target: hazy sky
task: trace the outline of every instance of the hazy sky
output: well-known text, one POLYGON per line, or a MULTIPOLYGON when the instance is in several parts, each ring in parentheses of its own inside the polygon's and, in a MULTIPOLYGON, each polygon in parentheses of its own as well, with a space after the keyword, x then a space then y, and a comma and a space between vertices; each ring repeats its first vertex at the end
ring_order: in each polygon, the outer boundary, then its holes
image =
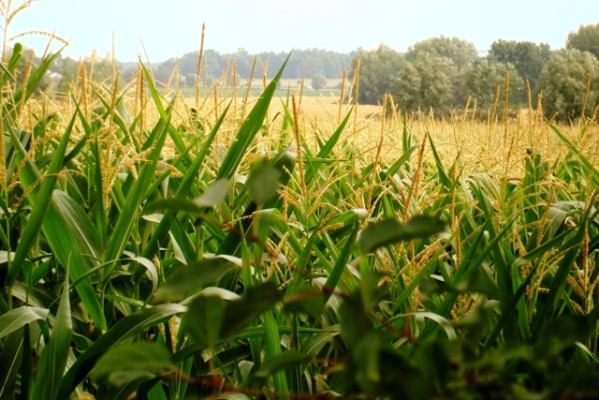
MULTIPOLYGON (((360 48, 373 49, 384 43, 401 52, 418 41, 439 35, 452 36, 473 42, 480 52, 485 52, 495 39, 522 40, 548 43, 553 50, 563 47, 569 32, 576 31, 580 25, 599 23, 599 0, 379 0, 161 0, 36 0, 29 8, 18 14, 9 27, 9 36, 32 30, 41 30, 55 33, 71 42, 63 54, 76 58, 91 54, 94 48, 101 57, 111 53, 114 32, 116 56, 121 61, 133 61, 143 54, 143 44, 151 61, 158 62, 199 49, 202 23, 206 23, 206 47, 225 53, 244 48, 251 53, 266 51, 286 52, 296 49, 318 48, 346 52, 360 48)), ((41 53, 49 40, 44 37, 27 36, 18 40, 41 53)), ((13 0, 13 7, 20 5, 23 0, 13 0)), ((57 43, 52 49, 61 48, 57 43)))

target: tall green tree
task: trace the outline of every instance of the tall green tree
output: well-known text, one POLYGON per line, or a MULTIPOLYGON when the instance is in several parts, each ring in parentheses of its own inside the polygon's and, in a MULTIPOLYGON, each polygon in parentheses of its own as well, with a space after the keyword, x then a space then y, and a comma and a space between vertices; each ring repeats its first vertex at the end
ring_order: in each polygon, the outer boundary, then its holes
POLYGON ((522 79, 529 82, 531 88, 534 94, 538 91, 538 84, 541 71, 545 63, 550 59, 551 55, 550 45, 543 43, 539 44, 527 41, 517 41, 497 40, 491 44, 488 56, 490 61, 498 63, 509 63, 513 65, 522 79))
POLYGON ((475 61, 461 76, 461 88, 460 86, 461 97, 465 98, 470 97, 476 101, 478 107, 484 109, 491 107, 495 101, 499 89, 498 107, 503 107, 505 96, 505 83, 508 76, 509 101, 511 105, 519 105, 524 98, 524 82, 518 73, 515 67, 511 64, 498 63, 481 58, 475 61))
POLYGON ((574 119, 583 115, 591 116, 598 104, 599 96, 599 61, 591 53, 571 48, 557 51, 546 64, 541 72, 540 83, 543 95, 543 108, 547 117, 562 120, 574 119), (590 88, 588 85, 590 79, 590 88))
POLYGON ((581 26, 577 32, 573 32, 568 35, 566 47, 570 49, 577 49, 583 51, 587 51, 594 55, 599 60, 599 22, 598 24, 581 26))
POLYGON ((426 53, 433 57, 444 57, 450 59, 458 71, 462 71, 474 62, 478 57, 477 50, 473 43, 454 37, 439 36, 418 42, 409 48, 405 57, 412 61, 416 60, 419 54, 426 53))
POLYGON ((410 111, 418 110, 421 106, 422 98, 421 92, 422 80, 420 73, 414 64, 406 60, 402 60, 398 76, 391 86, 390 91, 396 104, 403 110, 410 111))
POLYGON ((311 85, 313 89, 318 90, 325 88, 327 84, 327 80, 325 76, 323 74, 319 73, 315 73, 312 77, 311 81, 311 85))
POLYGON ((358 60, 360 64, 358 102, 365 104, 376 104, 382 101, 383 96, 388 93, 392 82, 397 78, 399 72, 402 55, 386 45, 381 44, 378 49, 372 51, 360 50, 353 62, 350 76, 354 76, 358 60))
POLYGON ((445 114, 455 107, 454 87, 456 80, 457 70, 452 60, 446 57, 433 55, 427 52, 422 52, 412 61, 405 61, 400 65, 399 73, 392 86, 391 91, 395 101, 400 107, 407 111, 415 111, 419 109, 426 112, 432 109, 435 114, 445 114))

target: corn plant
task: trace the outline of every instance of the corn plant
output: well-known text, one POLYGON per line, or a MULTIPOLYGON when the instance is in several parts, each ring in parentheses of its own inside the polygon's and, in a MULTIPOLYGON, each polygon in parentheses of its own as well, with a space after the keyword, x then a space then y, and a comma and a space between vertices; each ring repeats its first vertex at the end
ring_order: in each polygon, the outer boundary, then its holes
POLYGON ((353 124, 351 109, 331 132, 321 132, 313 146, 307 143, 294 98, 283 102, 283 111, 271 120, 269 112, 283 68, 266 87, 247 115, 239 116, 226 98, 207 124, 198 124, 198 109, 182 122, 177 119, 186 105, 177 95, 167 100, 143 65, 131 93, 131 87, 84 81, 71 91, 69 114, 49 113, 37 89, 56 55, 46 57, 24 77, 15 73, 22 49, 17 45, 0 73, 2 104, 0 251, 0 399, 21 398, 191 399, 196 398, 571 398, 597 395, 596 269, 598 236, 597 167, 555 126, 550 126, 568 149, 563 159, 549 165, 537 149, 528 150, 521 179, 512 180, 485 172, 463 175, 457 159, 449 162, 440 155, 433 137, 412 132, 407 116, 402 122, 399 152, 393 162, 358 156, 344 139, 353 124), (145 108, 132 107, 131 97, 144 99, 145 108), (274 130, 279 140, 268 140, 274 130), (224 139, 233 126, 233 138, 224 139))

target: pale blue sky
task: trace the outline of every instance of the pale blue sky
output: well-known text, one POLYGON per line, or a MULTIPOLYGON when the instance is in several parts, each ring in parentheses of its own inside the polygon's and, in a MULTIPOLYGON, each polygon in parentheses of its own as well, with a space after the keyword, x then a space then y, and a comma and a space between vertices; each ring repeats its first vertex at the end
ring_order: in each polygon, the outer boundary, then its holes
MULTIPOLYGON (((10 36, 29 30, 42 30, 55 33, 71 42, 63 54, 77 58, 90 54, 95 49, 100 56, 111 54, 113 31, 117 59, 130 62, 142 55, 142 41, 151 60, 157 62, 199 49, 202 22, 206 23, 206 47, 225 53, 244 48, 253 53, 264 51, 288 52, 294 49, 318 48, 346 52, 360 48, 373 49, 384 43, 399 51, 404 51, 415 42, 439 35, 454 36, 474 43, 480 52, 485 52, 495 39, 522 40, 548 43, 553 50, 563 47, 568 34, 580 26, 599 22, 599 0, 504 0, 498 1, 476 0, 294 0, 38 0, 15 18, 9 28, 10 36)), ((47 38, 28 36, 19 41, 41 53, 47 43, 47 38)), ((21 4, 23 0, 13 0, 13 7, 21 4)))

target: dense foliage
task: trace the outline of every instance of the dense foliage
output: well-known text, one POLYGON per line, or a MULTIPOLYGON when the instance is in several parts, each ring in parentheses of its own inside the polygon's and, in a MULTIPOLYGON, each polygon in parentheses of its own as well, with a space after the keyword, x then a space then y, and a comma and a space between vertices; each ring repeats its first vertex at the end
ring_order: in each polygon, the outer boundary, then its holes
POLYGON ((0 230, 0 398, 62 399, 78 396, 112 399, 289 398, 474 399, 591 398, 599 394, 598 322, 599 170, 557 127, 552 127, 567 149, 557 163, 549 166, 534 148, 527 153, 521 180, 481 173, 466 176, 439 156, 434 140, 414 134, 404 122, 396 159, 388 164, 377 158, 360 157, 342 138, 350 127, 351 113, 309 145, 292 102, 270 120, 267 116, 281 70, 242 119, 225 104, 219 114, 178 107, 178 98, 164 99, 144 66, 134 96, 148 109, 135 109, 128 91, 88 81, 72 93, 72 113, 54 112, 36 90, 56 56, 45 58, 26 76, 17 72, 22 51, 18 45, 0 73, 2 110, 0 230), (187 115, 175 124, 175 113, 187 115), (146 120, 149 108, 157 117, 146 120))
POLYGON ((596 109, 599 104, 599 61, 590 53, 575 49, 564 49, 555 53, 545 65, 540 75, 540 84, 543 89, 543 106, 548 116, 564 119, 572 119, 581 115, 592 116, 596 113, 596 109))
MULTIPOLYGON (((539 80, 542 68, 551 57, 551 53, 549 45, 543 43, 539 44, 525 41, 514 41, 498 40, 492 44, 487 58, 493 63, 509 64, 513 65, 521 79, 528 81, 533 94, 539 93, 539 80)), ((516 77, 512 72, 512 80, 516 77)))
POLYGON ((576 49, 589 52, 599 59, 599 23, 592 25, 583 25, 575 32, 570 33, 567 38, 566 47, 572 49, 576 49))
POLYGON ((388 90, 389 86, 400 72, 401 55, 387 45, 380 45, 376 50, 370 51, 360 50, 352 66, 351 76, 355 75, 358 67, 359 69, 359 79, 360 85, 357 99, 360 104, 375 104, 381 101, 383 96, 388 90))
POLYGON ((561 120, 573 120, 583 115, 593 115, 599 103, 595 91, 599 81, 595 71, 597 63, 596 49, 599 44, 599 30, 599 25, 582 27, 568 38, 569 53, 564 50, 551 53, 549 45, 526 42, 500 40, 493 42, 487 56, 479 56, 473 44, 456 38, 439 37, 426 40, 415 44, 405 53, 400 53, 384 45, 373 51, 359 50, 353 63, 352 74, 357 72, 356 65, 360 65, 360 83, 358 98, 363 103, 375 104, 382 103, 385 96, 390 95, 401 110, 410 113, 435 109, 437 114, 448 115, 474 105, 483 116, 487 117, 490 111, 510 107, 516 110, 525 105, 536 106, 539 95, 546 100, 543 104, 546 117, 561 120))
POLYGON ((508 78, 508 92, 512 98, 507 100, 513 104, 521 104, 524 91, 524 81, 518 74, 512 64, 506 64, 491 62, 486 59, 477 59, 468 69, 464 71, 460 78, 460 99, 467 99, 469 96, 475 100, 477 106, 484 110, 490 109, 494 107, 501 110, 505 107, 505 87, 506 78, 508 78))

